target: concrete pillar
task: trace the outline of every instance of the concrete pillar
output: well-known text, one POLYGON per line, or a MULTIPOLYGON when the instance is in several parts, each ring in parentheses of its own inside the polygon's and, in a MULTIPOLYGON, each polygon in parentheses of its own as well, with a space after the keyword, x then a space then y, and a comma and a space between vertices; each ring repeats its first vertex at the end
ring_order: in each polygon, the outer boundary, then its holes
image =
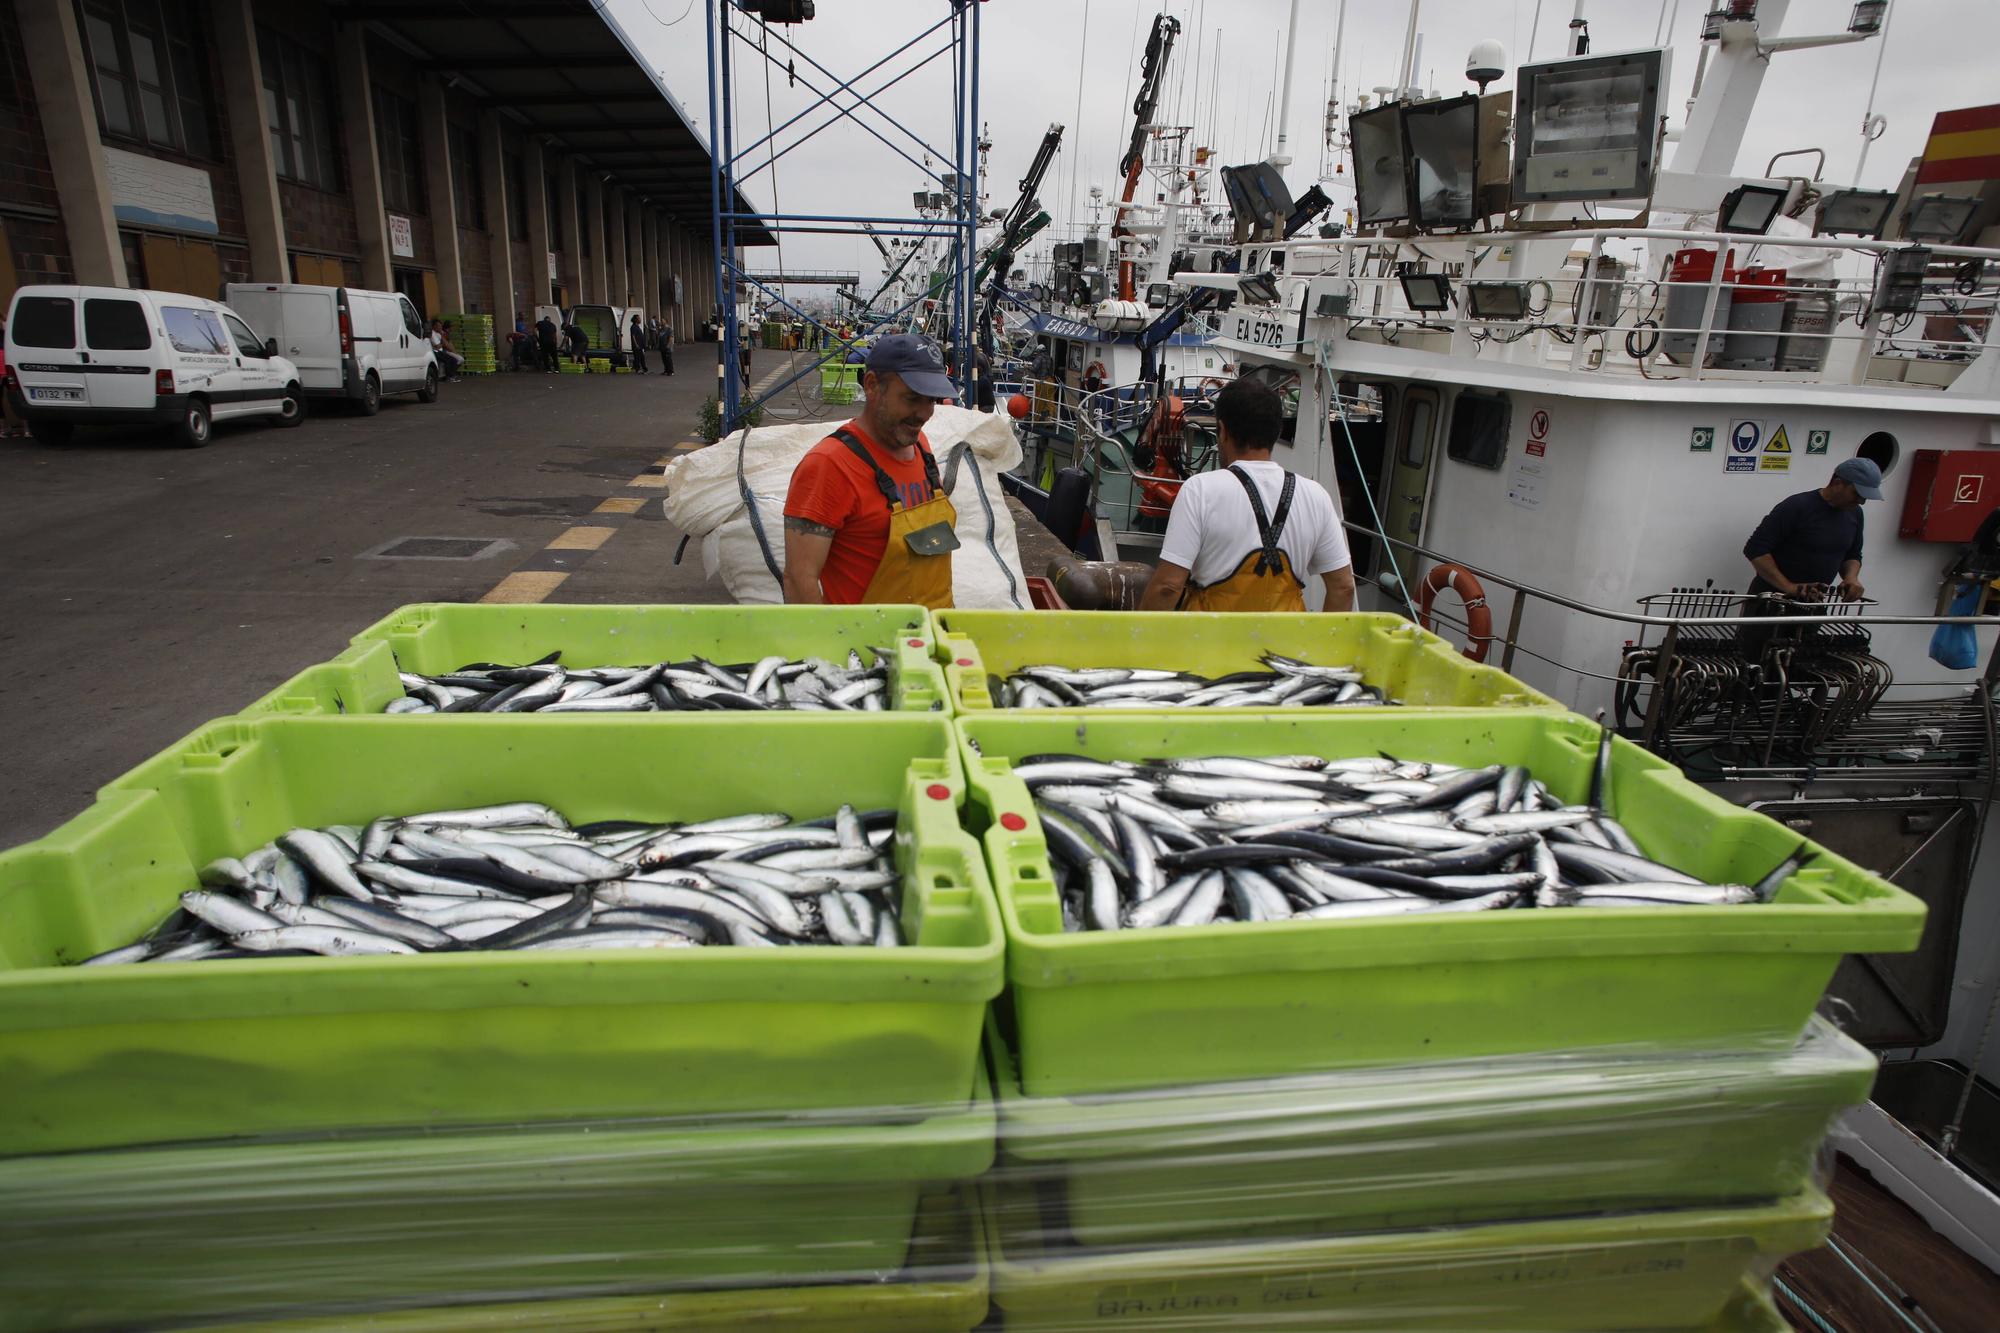
POLYGON ((72 3, 22 3, 17 10, 27 67, 31 70, 37 104, 77 283, 126 287, 128 279, 103 158, 86 58, 72 3))
POLYGON ((391 257, 383 187, 381 177, 365 29, 358 21, 337 26, 335 46, 340 105, 348 151, 348 179, 355 207, 363 287, 375 290, 392 290, 391 257))
POLYGON ((419 84, 419 117, 425 164, 426 188, 441 302, 444 312, 460 313, 465 311, 461 252, 451 160, 452 149, 443 86, 428 77, 419 84))
POLYGON ((623 187, 610 187, 606 190, 605 205, 608 231, 610 235, 608 247, 608 276, 609 304, 623 308, 632 304, 629 279, 628 230, 627 223, 628 199, 623 187))
POLYGON ((489 109, 481 111, 479 123, 480 174, 487 229, 496 332, 500 334, 504 348, 504 331, 511 329, 515 310, 526 312, 517 289, 518 276, 514 272, 511 247, 513 219, 508 203, 505 153, 498 114, 489 109))
POLYGON ((528 279, 528 305, 549 304, 552 284, 555 280, 548 259, 551 244, 547 177, 542 142, 532 134, 525 138, 521 154, 524 198, 527 213, 528 279))
POLYGON ((641 216, 641 280, 642 302, 648 312, 658 318, 662 313, 664 304, 660 294, 659 234, 657 214, 652 208, 645 208, 641 216))
POLYGON ((581 178, 584 208, 583 226, 590 239, 590 256, 584 263, 587 270, 584 285, 589 294, 585 299, 591 303, 610 304, 608 278, 606 231, 604 224, 604 192, 602 179, 593 172, 586 171, 581 178))
POLYGON ((231 73, 222 83, 240 193, 253 282, 288 283, 290 278, 282 205, 278 190, 276 164, 267 127, 260 54, 250 0, 211 0, 219 66, 231 73))
POLYGON ((557 202, 564 241, 561 280, 568 293, 569 305, 587 301, 582 254, 582 239, 583 213, 580 196, 582 192, 574 159, 565 155, 558 164, 557 202))

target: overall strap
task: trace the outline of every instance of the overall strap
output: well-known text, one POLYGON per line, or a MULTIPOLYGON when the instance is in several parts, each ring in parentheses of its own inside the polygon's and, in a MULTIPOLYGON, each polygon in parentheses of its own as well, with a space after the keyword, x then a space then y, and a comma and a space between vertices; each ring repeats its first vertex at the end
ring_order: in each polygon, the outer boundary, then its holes
POLYGON ((1231 465, 1228 470, 1243 485, 1257 526, 1261 550, 1255 569, 1257 574, 1277 574, 1282 568, 1279 544, 1295 493, 1297 480, 1296 475, 1285 471, 1279 502, 1273 518, 1267 519, 1260 493, 1253 479, 1237 465, 1231 465))
MULTIPOLYGON (((841 425, 830 436, 840 441, 873 472, 878 489, 889 505, 892 512, 902 506, 902 494, 894 481, 873 457, 866 446, 847 426, 841 425)), ((934 496, 942 492, 937 464, 934 455, 919 441, 918 448, 923 461, 927 482, 934 496)))

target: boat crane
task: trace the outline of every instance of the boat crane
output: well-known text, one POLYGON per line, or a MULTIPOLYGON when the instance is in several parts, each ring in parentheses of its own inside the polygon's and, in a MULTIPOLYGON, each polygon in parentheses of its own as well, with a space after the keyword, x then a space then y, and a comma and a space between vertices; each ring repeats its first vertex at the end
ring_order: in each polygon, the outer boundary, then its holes
MULTIPOLYGON (((1109 234, 1115 245, 1134 236, 1125 224, 1145 162, 1145 149, 1164 82, 1166 66, 1181 26, 1178 20, 1163 12, 1155 17, 1142 62, 1140 91, 1134 102, 1135 123, 1126 154, 1120 160, 1119 167, 1124 175, 1124 188, 1109 234)), ((1128 248, 1120 244, 1118 301, 1129 302, 1136 300, 1133 258, 1128 248)))

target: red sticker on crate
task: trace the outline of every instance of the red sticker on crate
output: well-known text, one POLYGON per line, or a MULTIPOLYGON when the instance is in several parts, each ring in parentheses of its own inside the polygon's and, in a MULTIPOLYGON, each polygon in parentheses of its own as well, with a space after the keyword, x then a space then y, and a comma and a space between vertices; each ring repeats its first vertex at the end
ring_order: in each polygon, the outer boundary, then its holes
POLYGON ((1002 813, 999 821, 1002 827, 1010 831, 1020 832, 1026 828, 1026 821, 1021 815, 1012 812, 1002 813))
POLYGON ((925 642, 920 639, 911 639, 907 641, 909 647, 917 648, 921 648, 925 646, 925 642))
POLYGON ((961 657, 956 659, 956 665, 963 667, 970 667, 975 664, 973 659, 965 658, 961 657))
POLYGON ((931 784, 926 789, 926 795, 935 800, 948 800, 951 795, 951 789, 943 784, 931 784))

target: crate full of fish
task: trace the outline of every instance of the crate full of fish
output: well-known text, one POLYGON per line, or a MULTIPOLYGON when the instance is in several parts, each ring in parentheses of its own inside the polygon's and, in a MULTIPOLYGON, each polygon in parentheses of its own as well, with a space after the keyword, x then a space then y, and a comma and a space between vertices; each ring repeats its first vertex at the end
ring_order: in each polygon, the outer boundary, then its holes
POLYGON ((594 1300, 603 1313, 681 1314, 669 1327, 735 1327, 779 1298, 828 1315, 904 1317, 904 1322, 841 1326, 969 1329, 985 1317, 984 1272, 968 1291, 971 1230, 965 1204, 993 1155, 993 1110, 983 1082, 952 1104, 839 1108, 806 1114, 770 1112, 363 1135, 297 1136, 0 1159, 0 1333, 308 1319, 319 1313, 365 1311, 415 1328, 450 1305, 542 1314, 507 1327, 584 1328, 594 1300), (844 1307, 832 1284, 879 1291, 882 1304, 844 1307), (910 1314, 952 1315, 957 1322, 910 1323, 910 1314))
POLYGON ((1032 1229, 1043 1197, 1062 1203, 1068 1236, 1081 1246, 1106 1248, 1391 1230, 1592 1213, 1762 1203, 1792 1196, 1821 1183, 1824 1139, 1839 1112, 1867 1100, 1877 1066, 1873 1056, 1820 1019, 1788 1050, 1666 1051, 1633 1045, 1356 1069, 1075 1097, 1030 1097, 1022 1092, 1012 1045, 998 1009, 989 1017, 988 1050, 999 1113, 999 1180, 1023 1188, 1001 1196, 1027 1208, 995 1218, 1003 1229, 1032 1229))
POLYGON ((0 1155, 292 1131, 941 1101, 965 1096, 978 1055, 983 1007, 1002 986, 1002 936, 978 849, 958 824, 964 779, 945 718, 886 714, 862 726, 840 718, 751 727, 717 714, 662 728, 570 716, 499 729, 477 719, 242 718, 213 723, 106 787, 91 810, 0 861, 0 1155))
POLYGON ((1078 708, 1130 711, 1228 709, 1330 710, 1400 705, 1431 707, 1557 707, 1556 702, 1497 669, 1469 661, 1443 640, 1396 616, 1381 614, 1261 614, 944 610, 935 612, 938 652, 954 708, 965 715, 992 709, 1078 708))
POLYGON ((1922 902, 1766 818, 1689 784, 1673 767, 1576 716, 1531 710, 1376 710, 1331 716, 1104 715, 1080 727, 1074 714, 984 714, 957 719, 972 788, 968 817, 981 832, 1008 937, 1007 972, 1024 1092, 1044 1096, 1273 1076, 1350 1065, 1445 1059, 1636 1042, 1724 1047, 1795 1042, 1842 955, 1914 949, 1925 917, 1922 902))
POLYGON ((328 663, 308 669, 253 704, 251 712, 364 715, 639 713, 847 713, 943 710, 945 695, 941 669, 933 659, 928 613, 922 606, 785 607, 773 606, 415 604, 400 609, 355 637, 352 647, 328 663))
POLYGON ((1058 1201, 991 1197, 1010 1188, 1003 1183, 988 1192, 992 1293, 1008 1333, 1078 1333, 1113 1328, 1234 1329, 1498 1330, 1507 1333, 1701 1333, 1768 1328, 1768 1305, 1755 1297, 1779 1261, 1825 1240, 1833 1204, 1816 1189, 1771 1203, 1734 1207, 1605 1214, 1319 1237, 1255 1238, 1233 1242, 1106 1249, 1075 1244, 1058 1201), (1036 1224, 1016 1229, 1007 1219, 1030 1216, 1036 1224))

